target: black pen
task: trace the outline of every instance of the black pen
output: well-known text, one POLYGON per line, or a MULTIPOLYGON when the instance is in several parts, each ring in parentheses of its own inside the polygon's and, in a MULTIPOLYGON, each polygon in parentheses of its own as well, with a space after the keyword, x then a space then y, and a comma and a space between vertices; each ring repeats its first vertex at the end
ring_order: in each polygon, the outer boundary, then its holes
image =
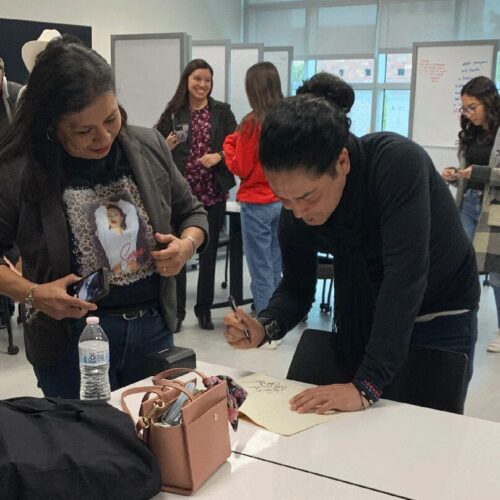
MULTIPOLYGON (((236 313, 236 303, 233 297, 231 295, 227 298, 231 308, 235 314, 235 316, 239 319, 236 313)), ((246 339, 248 343, 251 343, 251 335, 249 331, 245 325, 243 331, 246 339)))

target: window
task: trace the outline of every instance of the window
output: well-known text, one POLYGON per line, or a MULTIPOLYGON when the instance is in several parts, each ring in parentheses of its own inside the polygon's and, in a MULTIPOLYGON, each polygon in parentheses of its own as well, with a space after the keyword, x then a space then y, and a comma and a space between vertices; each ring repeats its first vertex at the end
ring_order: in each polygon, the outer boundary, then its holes
POLYGON ((291 75, 291 94, 295 96, 297 88, 301 85, 304 78, 304 60, 295 60, 292 62, 291 75))
POLYGON ((352 133, 358 136, 364 135, 370 132, 371 128, 372 95, 372 90, 355 90, 355 102, 348 116, 350 117, 352 123, 350 129, 352 133))
POLYGON ((303 81, 313 76, 316 72, 316 61, 312 60, 296 60, 292 62, 291 80, 291 95, 295 95, 298 88, 302 85, 303 81))
MULTIPOLYGON (((384 76, 380 82, 393 83, 399 83, 403 82, 407 83, 411 83, 412 61, 412 54, 385 54, 385 65, 384 76)), ((379 64, 383 64, 383 59, 381 59, 379 64)))
POLYGON ((388 54, 379 54, 379 60, 378 83, 376 90, 378 96, 377 105, 377 122, 376 130, 392 131, 400 134, 404 136, 408 136, 408 128, 410 101, 410 89, 412 66, 412 54, 408 53, 390 53, 388 54))
POLYGON ((385 131, 389 131, 398 133, 404 136, 408 135, 409 108, 410 102, 410 90, 384 90, 383 109, 383 116, 381 129, 385 131))
POLYGON ((373 59, 346 59, 330 60, 322 59, 317 61, 317 72, 324 71, 341 77, 346 81, 350 83, 373 83, 373 70, 374 64, 373 59))

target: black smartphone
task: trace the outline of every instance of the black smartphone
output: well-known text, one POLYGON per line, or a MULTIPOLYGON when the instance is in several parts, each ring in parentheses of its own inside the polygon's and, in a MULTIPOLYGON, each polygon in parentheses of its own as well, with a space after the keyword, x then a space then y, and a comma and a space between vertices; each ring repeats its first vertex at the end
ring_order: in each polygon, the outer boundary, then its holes
POLYGON ((108 295, 109 291, 108 270, 103 267, 94 272, 91 273, 80 280, 68 286, 67 291, 68 294, 89 302, 96 302, 108 295))

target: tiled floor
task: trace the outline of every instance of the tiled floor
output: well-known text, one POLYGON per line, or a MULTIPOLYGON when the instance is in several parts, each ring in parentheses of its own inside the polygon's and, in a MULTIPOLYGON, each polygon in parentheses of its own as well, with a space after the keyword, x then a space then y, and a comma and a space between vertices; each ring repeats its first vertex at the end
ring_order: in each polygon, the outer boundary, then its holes
MULTIPOLYGON (((194 348, 198 359, 223 365, 243 368, 253 371, 263 371, 274 376, 285 377, 292 356, 301 332, 305 327, 326 329, 330 327, 331 317, 320 312, 318 300, 313 307, 309 315, 307 324, 301 324, 287 335, 280 346, 275 350, 257 350, 243 351, 230 348, 226 343, 222 334, 222 322, 226 309, 214 310, 212 314, 217 329, 210 332, 199 330, 192 308, 188 313, 181 332, 175 336, 176 345, 194 348)), ((500 354, 487 353, 485 349, 487 344, 493 337, 493 333, 496 329, 496 316, 494 305, 493 291, 488 287, 484 287, 482 291, 481 306, 479 314, 479 338, 476 349, 475 370, 470 386, 466 407, 467 415, 500 422, 500 354)), ((15 342, 20 348, 19 354, 14 356, 7 355, 7 336, 5 330, 0 330, 0 399, 24 395, 40 395, 31 367, 25 357, 22 333, 15 325, 15 342)), ((222 260, 218 263, 216 293, 216 302, 227 299, 227 291, 221 288, 223 265, 222 260)), ((197 271, 188 273, 188 304, 194 304, 197 271)), ((318 285, 318 298, 320 299, 320 285, 318 285)), ((245 283, 249 281, 246 274, 245 283)))

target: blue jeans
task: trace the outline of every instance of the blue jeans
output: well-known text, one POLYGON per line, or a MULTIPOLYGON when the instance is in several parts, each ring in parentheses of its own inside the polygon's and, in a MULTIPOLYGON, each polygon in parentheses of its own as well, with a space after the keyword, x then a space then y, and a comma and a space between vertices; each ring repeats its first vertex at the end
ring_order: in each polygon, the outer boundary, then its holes
MULTIPOLYGON (((104 315, 100 317, 100 324, 108 338, 110 350, 110 365, 109 374, 111 390, 115 390, 144 378, 145 357, 148 353, 157 352, 173 345, 173 334, 166 326, 161 316, 156 308, 150 308, 141 318, 127 320, 117 315, 104 315)), ((63 357, 57 364, 47 367, 34 367, 34 371, 38 381, 38 385, 46 397, 79 398, 80 380, 78 346, 79 337, 85 326, 85 319, 71 321, 70 344, 68 349, 63 357)))
POLYGON ((461 314, 448 316, 440 316, 430 321, 414 323, 411 340, 411 344, 432 348, 434 348, 463 353, 467 355, 469 359, 467 374, 469 382, 473 372, 473 365, 475 346, 478 334, 478 324, 477 315, 478 309, 461 314))
POLYGON ((251 290, 256 311, 258 313, 267 307, 269 300, 280 282, 282 269, 281 254, 278 239, 278 224, 282 206, 280 201, 269 204, 263 204, 241 203, 241 219, 244 250, 251 279, 251 290))
MULTIPOLYGON (((473 241, 476 228, 482 208, 482 198, 474 191, 468 189, 465 193, 460 211, 460 217, 465 231, 470 240, 473 241)), ((489 273, 489 282, 493 289, 495 298, 497 314, 497 323, 499 331, 500 329, 500 273, 489 273)))

